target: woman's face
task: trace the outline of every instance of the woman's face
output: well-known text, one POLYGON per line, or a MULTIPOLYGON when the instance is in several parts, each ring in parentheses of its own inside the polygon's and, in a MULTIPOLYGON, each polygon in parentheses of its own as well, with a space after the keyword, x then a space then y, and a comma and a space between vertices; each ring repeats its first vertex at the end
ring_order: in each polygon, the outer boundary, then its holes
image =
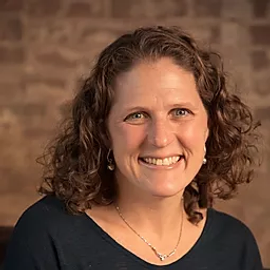
POLYGON ((169 58, 163 58, 154 62, 141 62, 128 71, 118 76, 115 86, 115 99, 108 120, 109 131, 111 138, 111 145, 116 165, 116 178, 119 185, 131 189, 161 197, 168 197, 183 192, 184 188, 192 181, 202 165, 204 154, 204 146, 208 135, 207 120, 207 115, 197 90, 193 74, 179 67, 169 58))

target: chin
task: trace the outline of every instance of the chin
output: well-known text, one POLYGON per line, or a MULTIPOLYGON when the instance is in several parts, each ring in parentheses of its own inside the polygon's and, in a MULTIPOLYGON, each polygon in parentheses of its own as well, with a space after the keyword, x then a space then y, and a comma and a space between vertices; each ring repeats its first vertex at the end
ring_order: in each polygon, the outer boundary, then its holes
POLYGON ((180 188, 172 187, 159 187, 161 188, 156 188, 148 189, 148 192, 153 196, 161 198, 169 198, 178 196, 184 189, 184 187, 180 188))

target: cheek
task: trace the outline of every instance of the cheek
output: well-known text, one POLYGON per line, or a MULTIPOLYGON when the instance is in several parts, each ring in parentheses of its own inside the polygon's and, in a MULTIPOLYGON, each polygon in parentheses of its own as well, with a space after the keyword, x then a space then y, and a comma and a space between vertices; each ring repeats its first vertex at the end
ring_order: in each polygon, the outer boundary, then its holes
POLYGON ((138 126, 124 125, 122 126, 114 129, 112 133, 112 139, 113 147, 116 151, 121 149, 121 153, 123 151, 129 151, 136 150, 144 140, 145 138, 145 128, 142 126, 138 126))
POLYGON ((188 124, 183 127, 179 133, 182 139, 182 143, 188 148, 191 150, 193 150, 197 149, 201 151, 202 150, 205 143, 206 134, 207 126, 200 123, 193 122, 188 124))
POLYGON ((122 126, 114 129, 111 134, 112 138, 112 147, 114 154, 115 161, 119 170, 123 173, 131 168, 131 164, 135 164, 132 162, 139 156, 140 146, 144 140, 145 136, 144 135, 145 133, 143 128, 138 126, 122 126))

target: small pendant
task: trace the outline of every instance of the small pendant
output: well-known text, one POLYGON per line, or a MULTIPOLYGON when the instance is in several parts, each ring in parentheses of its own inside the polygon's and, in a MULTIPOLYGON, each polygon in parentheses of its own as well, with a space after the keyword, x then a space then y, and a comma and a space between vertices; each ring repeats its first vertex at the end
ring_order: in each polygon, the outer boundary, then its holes
POLYGON ((167 255, 158 254, 159 259, 162 261, 164 261, 167 257, 167 255))

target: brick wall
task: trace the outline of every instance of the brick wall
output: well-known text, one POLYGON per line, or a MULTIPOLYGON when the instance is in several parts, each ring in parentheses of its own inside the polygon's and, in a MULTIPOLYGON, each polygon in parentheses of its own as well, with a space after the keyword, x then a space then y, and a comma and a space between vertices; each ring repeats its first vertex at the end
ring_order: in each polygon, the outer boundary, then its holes
POLYGON ((225 203, 220 202, 216 206, 242 219, 253 231, 258 241, 265 265, 270 266, 270 243, 269 176, 270 170, 269 166, 270 154, 268 146, 270 142, 270 87, 270 0, 87 0, 83 1, 67 0, 0 0, 0 149, 0 225, 13 225, 24 209, 38 198, 35 192, 35 186, 39 183, 41 171, 34 160, 41 152, 51 135, 65 108, 63 104, 71 98, 75 89, 76 81, 88 72, 97 53, 120 34, 137 26, 158 24, 178 25, 190 31, 204 43, 208 43, 223 54, 226 68, 254 110, 257 117, 261 119, 263 124, 262 132, 264 137, 264 164, 258 172, 255 180, 252 184, 241 188, 238 198, 225 203))

